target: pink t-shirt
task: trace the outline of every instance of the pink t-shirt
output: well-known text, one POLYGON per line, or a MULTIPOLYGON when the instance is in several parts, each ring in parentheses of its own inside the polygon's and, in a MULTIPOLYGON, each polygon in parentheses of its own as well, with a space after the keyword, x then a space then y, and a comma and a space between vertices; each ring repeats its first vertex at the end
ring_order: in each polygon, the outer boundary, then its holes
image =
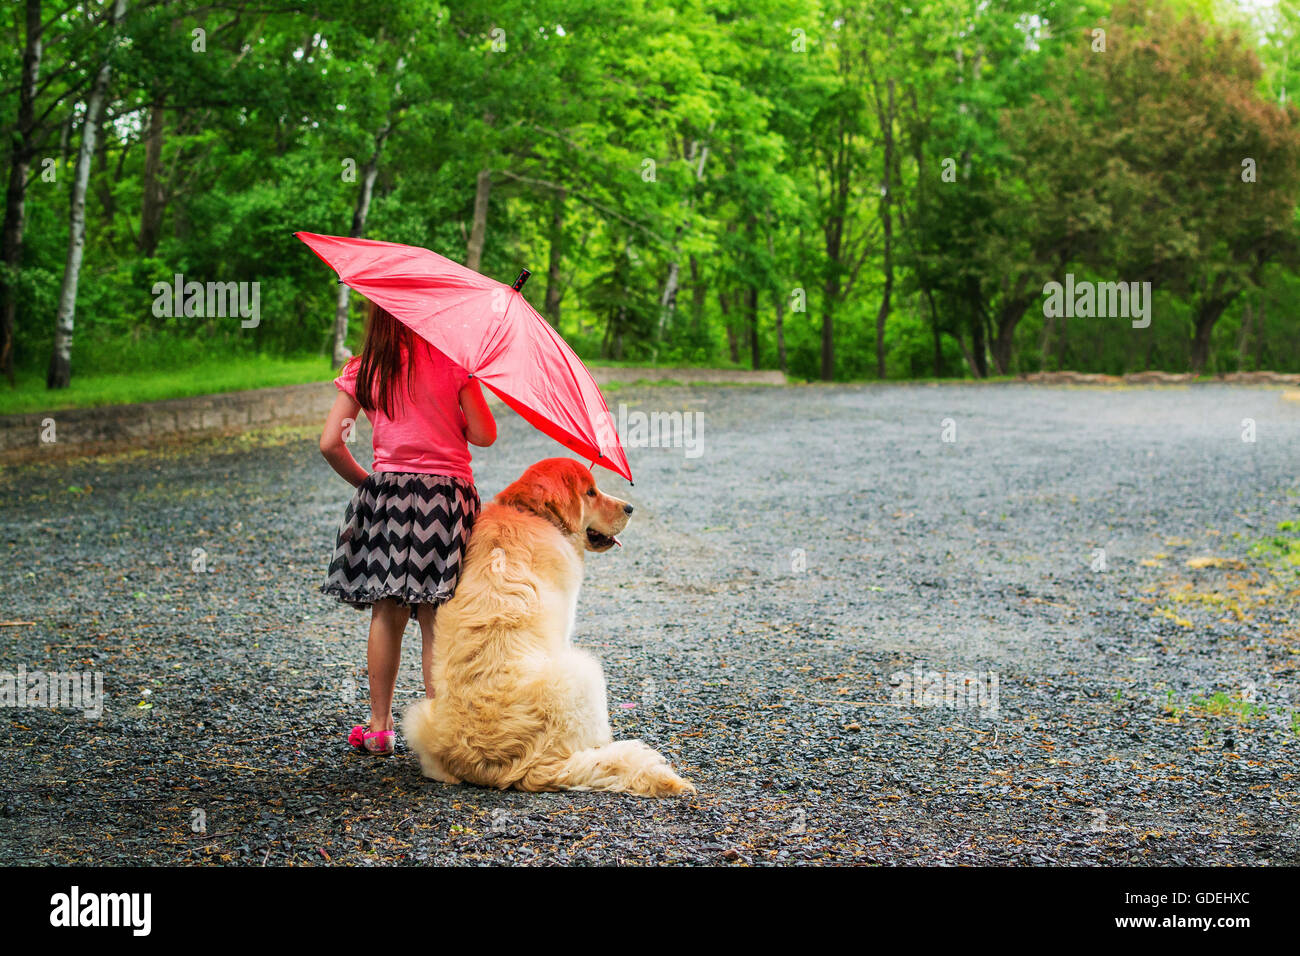
MULTIPOLYGON (((465 419, 459 404, 459 393, 469 380, 467 372, 420 339, 414 349, 416 365, 411 394, 406 391, 406 352, 394 396, 395 418, 391 419, 379 409, 364 411, 373 428, 374 470, 384 472, 409 472, 452 476, 472 482, 471 456, 465 434, 465 419)), ((334 381, 335 386, 355 399, 360 356, 353 358, 334 381)))

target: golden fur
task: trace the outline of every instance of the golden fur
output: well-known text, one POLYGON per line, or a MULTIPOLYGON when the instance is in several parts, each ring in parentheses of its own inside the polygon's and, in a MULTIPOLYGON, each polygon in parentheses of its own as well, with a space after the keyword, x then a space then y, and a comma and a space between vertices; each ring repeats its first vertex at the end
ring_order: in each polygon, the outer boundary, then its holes
POLYGON ((436 614, 432 696, 408 709, 402 725, 407 741, 419 756, 424 775, 440 781, 533 791, 566 790, 610 790, 656 797, 694 791, 694 787, 675 773, 664 757, 638 740, 612 742, 603 674, 597 659, 570 644, 586 551, 607 551, 626 524, 632 507, 597 490, 591 471, 572 459, 556 458, 536 463, 480 513, 471 536, 456 593, 436 614))

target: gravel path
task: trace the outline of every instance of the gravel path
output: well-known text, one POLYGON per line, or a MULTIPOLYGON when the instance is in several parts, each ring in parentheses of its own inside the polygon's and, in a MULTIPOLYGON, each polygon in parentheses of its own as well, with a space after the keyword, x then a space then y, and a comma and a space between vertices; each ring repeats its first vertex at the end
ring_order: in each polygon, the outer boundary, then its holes
MULTIPOLYGON (((631 448, 636 486, 599 476, 638 509, 618 551, 589 557, 575 640, 604 658, 615 737, 639 736, 662 750, 701 790, 696 799, 649 801, 613 795, 504 793, 425 782, 409 752, 387 761, 350 754, 344 735, 365 714, 364 617, 316 593, 349 490, 318 456, 312 430, 282 430, 99 459, 7 467, 0 478, 0 544, 7 556, 0 602, 0 671, 100 672, 107 701, 98 720, 61 708, 0 710, 0 863, 723 863, 1299 864, 1300 578, 1282 555, 1299 530, 1300 405, 1277 388, 1220 386, 1169 389, 921 386, 623 388, 610 396, 630 413, 681 410, 703 425, 701 448, 631 448), (928 680, 957 675, 945 707, 928 680)), ((479 455, 476 470, 485 499, 557 446, 504 412, 499 445, 479 455)), ((418 637, 409 630, 398 703, 418 695, 418 637)))

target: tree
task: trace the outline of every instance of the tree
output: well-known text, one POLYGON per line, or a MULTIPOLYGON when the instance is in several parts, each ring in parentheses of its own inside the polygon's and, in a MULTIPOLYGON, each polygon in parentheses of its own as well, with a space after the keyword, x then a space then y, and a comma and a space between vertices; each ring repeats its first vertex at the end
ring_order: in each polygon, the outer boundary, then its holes
POLYGON ((866 134, 866 109, 860 51, 869 25, 863 12, 852 4, 831 11, 822 36, 831 70, 822 76, 823 98, 812 118, 806 145, 813 158, 811 176, 817 198, 816 214, 822 237, 823 265, 822 274, 820 374, 828 382, 835 377, 835 315, 853 292, 864 264, 875 248, 876 235, 858 198, 871 190, 868 168, 870 157, 866 134))
POLYGON ((13 383, 13 343, 17 302, 15 283, 22 256, 23 237, 25 225, 25 199, 30 166, 35 154, 36 117, 35 107, 43 46, 42 0, 26 0, 24 8, 24 49, 22 61, 17 120, 11 134, 10 160, 2 234, 3 262, 0 267, 0 371, 13 383))
POLYGON ((78 285, 84 251, 86 227, 85 203, 92 159, 112 72, 112 58, 116 45, 118 29, 126 10, 125 0, 110 0, 111 5, 106 10, 104 24, 106 42, 86 104, 86 114, 82 125, 81 142, 71 190, 68 252, 55 322, 55 338, 47 375, 47 387, 53 389, 68 387, 71 376, 71 353, 78 285))
POLYGON ((1042 96, 1008 123, 1008 133, 1028 158, 1023 181, 1053 183, 1064 216, 1041 216, 1020 226, 1035 245, 1039 262, 1052 262, 1057 270, 1074 260, 1118 281, 1148 281, 1189 301, 1191 327, 1188 364, 1193 372, 1205 370, 1213 327, 1242 292, 1257 285, 1268 262, 1293 256, 1296 243, 1294 217, 1300 182, 1300 114, 1261 95, 1262 71, 1257 57, 1237 32, 1208 23, 1191 13, 1181 15, 1170 5, 1124 4, 1106 24, 1104 52, 1079 37, 1052 72, 1053 96, 1042 96))

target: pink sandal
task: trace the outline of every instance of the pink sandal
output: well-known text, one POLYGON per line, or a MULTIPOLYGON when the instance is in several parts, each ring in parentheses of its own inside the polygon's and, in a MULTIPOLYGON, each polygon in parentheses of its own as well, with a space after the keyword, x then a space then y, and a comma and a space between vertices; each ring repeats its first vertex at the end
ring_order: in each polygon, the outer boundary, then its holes
POLYGON ((374 755, 391 755, 395 748, 395 732, 391 730, 372 732, 367 732, 364 726, 356 725, 349 734, 348 742, 353 747, 374 755), (372 746, 373 741, 378 746, 372 746))

